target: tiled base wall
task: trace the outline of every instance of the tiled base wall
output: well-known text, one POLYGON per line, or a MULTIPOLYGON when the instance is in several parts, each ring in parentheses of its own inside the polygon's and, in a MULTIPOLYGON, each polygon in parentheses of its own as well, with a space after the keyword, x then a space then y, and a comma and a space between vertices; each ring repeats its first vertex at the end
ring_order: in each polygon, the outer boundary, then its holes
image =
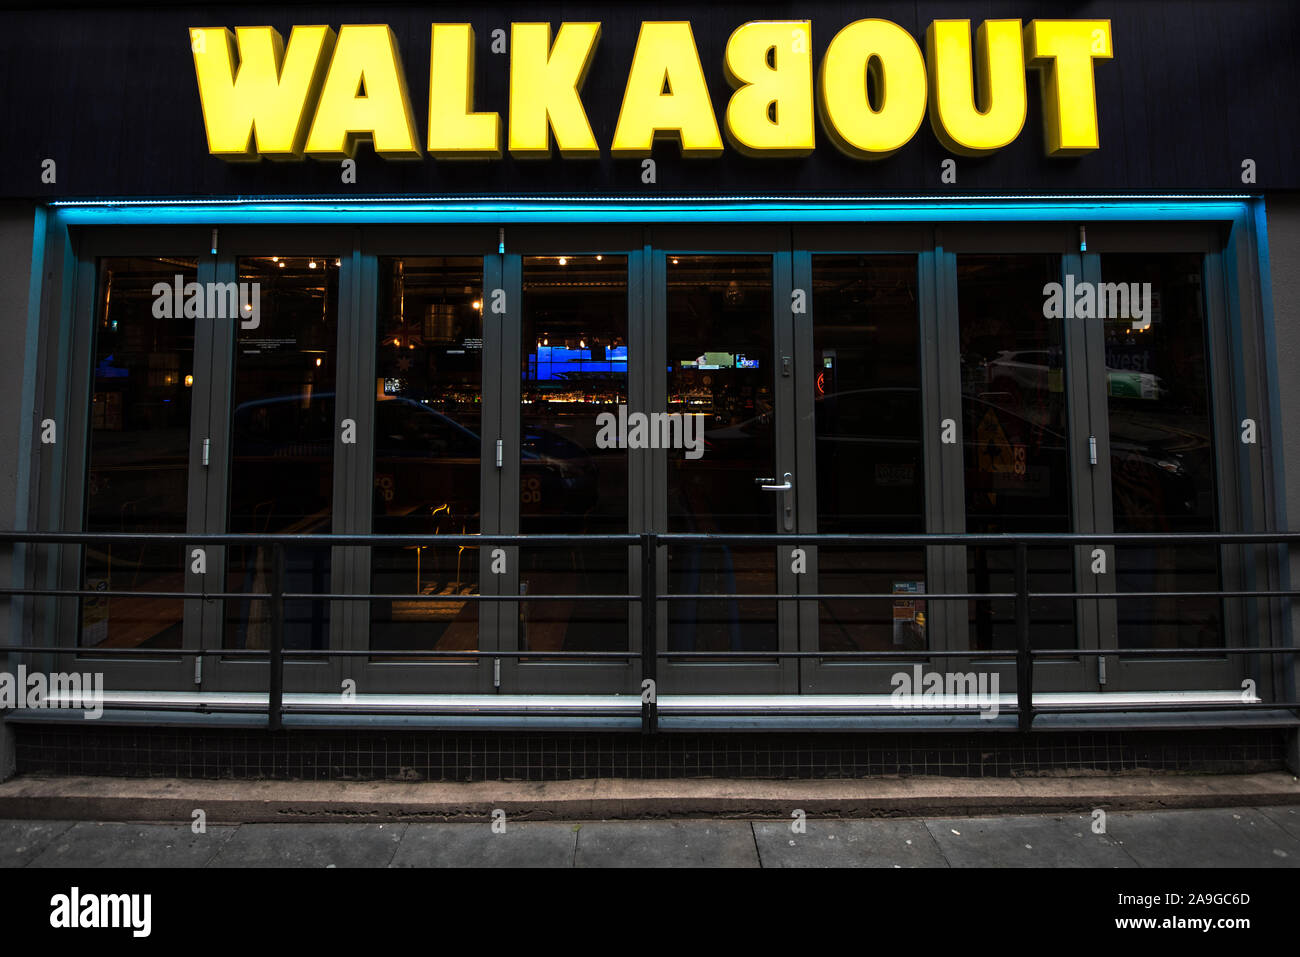
POLYGON ((958 777, 1008 777, 1033 775, 1144 772, 1245 773, 1283 768, 1284 734, 1264 731, 984 734, 720 733, 639 735, 614 733, 314 732, 251 733, 246 731, 112 728, 93 729, 17 726, 15 730, 18 773, 216 779, 373 780, 503 780, 536 781, 605 778, 840 778, 879 775, 938 775, 958 777))

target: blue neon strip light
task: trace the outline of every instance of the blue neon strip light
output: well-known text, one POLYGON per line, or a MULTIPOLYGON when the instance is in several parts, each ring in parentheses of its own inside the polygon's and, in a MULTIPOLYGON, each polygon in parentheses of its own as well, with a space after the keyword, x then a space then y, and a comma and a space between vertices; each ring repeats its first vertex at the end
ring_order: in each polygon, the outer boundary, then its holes
POLYGON ((1043 221, 1098 222, 1138 219, 1189 220, 1236 220, 1247 213, 1249 196, 1170 196, 1139 199, 1111 197, 960 199, 913 198, 895 199, 793 199, 705 198, 639 201, 629 198, 583 200, 471 199, 436 198, 400 201, 331 199, 150 201, 132 200, 69 200, 50 204, 65 224, 148 225, 234 223, 322 224, 376 224, 627 223, 666 222, 706 223, 787 222, 940 222, 1043 221))

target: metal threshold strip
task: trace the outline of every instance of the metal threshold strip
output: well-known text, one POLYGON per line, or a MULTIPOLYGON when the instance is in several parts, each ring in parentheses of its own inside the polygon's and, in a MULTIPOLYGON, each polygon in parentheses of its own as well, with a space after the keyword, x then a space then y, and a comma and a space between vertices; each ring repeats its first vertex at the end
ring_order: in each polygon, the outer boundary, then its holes
MULTIPOLYGON (((999 731, 1016 730, 1015 694, 1004 694, 979 701, 870 694, 864 695, 662 695, 657 699, 660 730, 855 730, 906 731, 944 730, 999 731)), ((640 728, 642 703, 638 695, 594 695, 364 694, 345 699, 333 694, 285 693, 283 722, 286 728, 532 729, 539 730, 588 729, 631 730, 640 728)), ((1262 700, 1234 691, 1115 692, 1101 693, 1035 692, 1036 729, 1263 727, 1300 726, 1300 717, 1288 710, 1263 708, 1262 700), (1140 713, 1125 707, 1160 709, 1140 713)), ((267 694, 254 692, 134 692, 104 692, 102 724, 143 726, 266 726, 267 694)), ((15 723, 78 723, 93 719, 76 702, 53 698, 50 707, 9 711, 4 720, 15 723)))

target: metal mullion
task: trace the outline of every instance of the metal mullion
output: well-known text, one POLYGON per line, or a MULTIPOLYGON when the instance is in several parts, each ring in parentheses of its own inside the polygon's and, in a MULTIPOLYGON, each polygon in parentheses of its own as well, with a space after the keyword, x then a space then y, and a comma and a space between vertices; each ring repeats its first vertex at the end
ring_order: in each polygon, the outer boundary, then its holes
MULTIPOLYGON (((500 531, 507 534, 520 534, 520 510, 519 493, 521 474, 520 374, 522 325, 522 255, 515 253, 507 253, 500 257, 501 269, 498 288, 504 291, 506 307, 503 315, 487 313, 499 336, 500 383, 495 392, 500 397, 499 420, 496 436, 502 442, 503 466, 498 470, 500 480, 499 501, 500 531)), ((520 623, 520 602, 493 602, 499 608, 497 625, 498 647, 504 650, 520 650, 522 642, 520 623)), ((491 549, 485 549, 488 559, 483 569, 486 576, 495 579, 500 594, 518 595, 520 586, 520 546, 508 546, 504 548, 506 558, 506 575, 492 575, 490 569, 491 549)), ((519 658, 502 660, 500 693, 510 693, 520 689, 519 658)), ((491 290, 485 290, 485 303, 491 303, 493 296, 491 290)))
MULTIPOLYGON (((492 290, 503 286, 503 256, 494 253, 483 256, 482 289, 483 317, 482 332, 484 343, 480 373, 482 404, 480 458, 480 533, 497 534, 504 530, 502 501, 504 493, 503 469, 496 466, 497 439, 502 435, 503 389, 506 373, 503 363, 503 322, 491 312, 492 290)), ((501 601, 480 602, 478 646, 480 651, 495 651, 504 648, 501 601)), ((502 595, 499 578, 491 573, 490 548, 478 547, 480 595, 502 595)), ((485 658, 478 661, 475 688, 479 693, 491 693, 493 689, 493 662, 485 658)))
MULTIPOLYGON (((42 327, 52 331, 43 344, 52 370, 44 388, 45 405, 38 410, 38 420, 53 418, 63 438, 50 447, 41 442, 36 453, 37 480, 49 490, 44 528, 82 529, 85 521, 85 487, 88 477, 90 434, 90 403, 93 392, 94 323, 96 314, 98 269, 95 257, 84 252, 84 234, 75 242, 64 231, 62 281, 54 298, 42 308, 42 327), (87 321, 91 335, 77 335, 79 320, 87 321)), ((81 584, 84 548, 56 549, 37 555, 36 578, 81 584)), ((55 602, 45 625, 50 643, 59 643, 60 636, 68 636, 70 645, 80 641, 81 604, 76 599, 55 602)), ((42 656, 39 666, 48 671, 56 670, 54 656, 42 656)))
MULTIPOLYGON (((1106 396, 1097 396, 1096 382, 1106 382, 1104 328, 1095 321, 1061 319, 1065 361, 1064 367, 1072 515, 1072 530, 1083 534, 1110 529, 1109 500, 1099 507, 1103 492, 1098 487, 1108 482, 1109 460, 1106 396), (1091 437, 1096 439, 1097 465, 1090 464, 1091 437), (1098 477, 1101 469, 1106 469, 1106 476, 1098 477)), ((1115 610, 1115 602, 1075 601, 1074 606, 1076 640, 1081 649, 1099 648, 1105 609, 1115 610)), ((1101 580, 1091 572, 1091 549, 1084 545, 1071 549, 1074 591, 1094 593, 1103 590, 1101 580)), ((1068 274, 1087 282, 1097 282, 1099 273, 1098 256, 1079 252, 1062 254, 1059 281, 1065 284, 1068 274)), ((1080 659, 1082 689, 1098 690, 1098 666, 1089 659, 1080 659)), ((1114 559, 1113 550, 1108 574, 1112 577, 1105 588, 1113 587, 1114 559)))
MULTIPOLYGON (((646 329, 643 339, 645 346, 641 363, 646 377, 645 395, 650 409, 667 408, 667 253, 662 247, 652 244, 652 231, 646 228, 644 245, 646 288, 646 329)), ((648 531, 662 533, 669 532, 667 509, 667 450, 656 450, 642 450, 643 472, 647 478, 646 514, 648 531)), ((667 593, 669 581, 668 545, 660 545, 654 562, 655 574, 654 593, 660 595, 667 593)), ((656 647, 663 650, 668 647, 669 623, 666 605, 657 605, 654 624, 656 647)), ((673 683, 678 671, 661 659, 657 670, 660 692, 677 690, 673 683), (663 677, 669 677, 666 687, 663 677)))
MULTIPOLYGON (((924 449, 927 479, 927 529, 948 533, 965 533, 964 413, 962 400, 956 254, 946 248, 942 229, 935 229, 933 250, 920 256, 919 277, 922 341, 921 381, 924 449), (948 417, 955 424, 956 440, 952 445, 941 442, 941 424, 948 417)), ((969 649, 966 605, 945 601, 927 603, 930 624, 929 647, 936 650, 969 649)), ((937 546, 927 549, 927 582, 938 584, 938 593, 965 591, 967 559, 965 546, 937 546)), ((952 658, 952 669, 968 670, 969 660, 952 658)))
MULTIPOLYGON (((627 402, 630 409, 652 409, 649 399, 648 340, 651 308, 649 298, 651 285, 649 273, 650 251, 642 245, 629 250, 627 261, 627 309, 628 321, 627 340, 631 359, 628 364, 627 402)), ((628 450, 627 469, 628 478, 627 531, 632 534, 651 531, 648 501, 652 499, 648 457, 640 450, 628 450)), ((643 616, 645 610, 641 602, 628 602, 628 649, 639 654, 643 649, 643 616)), ((640 547, 629 546, 626 551, 628 566, 627 590, 631 594, 642 592, 645 562, 640 547)), ((629 669, 628 690, 640 689, 639 670, 629 669)))
MULTIPOLYGON (((813 255, 806 249, 792 248, 792 286, 805 291, 806 312, 801 315, 793 315, 793 402, 796 490, 795 535, 817 534, 817 476, 815 411, 810 378, 817 374, 814 334, 815 321, 813 255)), ((803 653, 820 649, 820 602, 797 602, 797 649, 803 653)), ((796 578, 796 591, 801 594, 820 591, 819 548, 800 543, 806 553, 807 571, 796 578)), ((817 678, 823 666, 817 659, 795 659, 798 692, 807 693, 823 685, 817 678)), ((792 229, 792 247, 796 234, 792 229)))
MULTIPOLYGON (((346 398, 346 412, 336 401, 336 419, 354 418, 359 439, 355 446, 340 446, 334 462, 335 489, 333 527, 343 533, 367 533, 371 530, 372 484, 374 433, 374 390, 376 298, 374 294, 374 258, 361 255, 361 228, 353 227, 351 245, 340 253, 338 315, 340 356, 351 356, 351 362, 336 362, 336 395, 346 398)), ((369 609, 367 603, 334 601, 329 603, 331 624, 328 646, 332 649, 364 647, 369 635, 369 609)), ((366 548, 336 547, 331 549, 331 588, 351 593, 369 589, 369 562, 366 548)), ((354 660, 334 657, 327 662, 334 688, 340 688, 343 677, 356 678, 354 660)), ((309 658, 304 664, 315 665, 309 658)))
MULTIPOLYGON (((209 468, 203 464, 204 443, 213 435, 211 427, 217 348, 217 329, 228 324, 209 321, 196 321, 194 335, 194 371, 196 388, 193 394, 189 435, 187 529, 204 533, 218 531, 211 523, 209 468)), ((211 625, 208 604, 186 601, 183 613, 183 647, 202 649, 211 625)), ((199 257, 197 280, 200 284, 218 281, 221 271, 221 261, 210 253, 199 257)), ((184 567, 183 586, 186 593, 202 593, 204 583, 188 571, 191 548, 183 547, 181 558, 184 567)), ((215 571, 220 578, 224 578, 222 558, 225 549, 205 547, 209 577, 215 571)), ((200 686, 202 674, 196 660, 188 683, 200 686)), ((219 581, 218 589, 225 583, 219 581)))
MULTIPOLYGON (((773 343, 774 356, 773 381, 775 449, 774 472, 779 483, 784 472, 789 471, 795 478, 792 492, 775 496, 776 533, 788 532, 792 538, 774 549, 774 582, 778 593, 796 594, 801 584, 791 569, 790 548, 797 543, 800 491, 813 477, 813 471, 801 471, 797 444, 796 391, 800 380, 798 354, 795 347, 792 302, 794 285, 793 256, 787 242, 786 248, 774 251, 771 260, 772 267, 773 343), (785 494, 790 496, 790 528, 786 529, 785 494), (786 356, 790 359, 789 376, 783 373, 786 356)), ((798 650, 800 602, 776 601, 775 612, 779 650, 798 650)), ((778 662, 784 693, 797 693, 800 689, 798 660, 783 658, 778 662)), ((805 307, 810 290, 805 286, 805 307)))
MULTIPOLYGON (((1208 251, 1202 259, 1202 283, 1209 397, 1217 491, 1215 531, 1254 531, 1256 527, 1253 491, 1261 479, 1259 457, 1252 452, 1258 449, 1262 420, 1248 397, 1246 369, 1264 367, 1240 321, 1240 313, 1230 308, 1222 252, 1208 251), (1256 422, 1256 444, 1252 446, 1240 442, 1240 422, 1249 417, 1256 422)), ((1259 554, 1257 550, 1248 546, 1218 548, 1221 590, 1256 588, 1257 571, 1247 557, 1259 554)), ((1234 634, 1255 636, 1261 645, 1266 636, 1262 630, 1257 603, 1222 602, 1225 645, 1234 634)), ((1259 679, 1258 662, 1239 657, 1228 659, 1234 682, 1239 682, 1247 673, 1259 679)))
MULTIPOLYGON (((230 427, 233 401, 236 348, 235 323, 213 324, 210 338, 211 358, 208 380, 208 413, 204 437, 210 440, 209 465, 206 469, 205 484, 204 531, 225 534, 228 519, 231 442, 230 427)), ((226 612, 225 599, 202 604, 202 648, 217 649, 223 647, 226 612)), ((226 591, 228 549, 223 546, 208 546, 209 576, 215 571, 218 586, 214 591, 226 591)), ((214 262, 216 280, 222 282, 238 281, 237 255, 221 251, 214 262)), ((203 664, 203 687, 207 690, 224 690, 229 684, 218 679, 223 670, 221 657, 210 657, 203 664)))

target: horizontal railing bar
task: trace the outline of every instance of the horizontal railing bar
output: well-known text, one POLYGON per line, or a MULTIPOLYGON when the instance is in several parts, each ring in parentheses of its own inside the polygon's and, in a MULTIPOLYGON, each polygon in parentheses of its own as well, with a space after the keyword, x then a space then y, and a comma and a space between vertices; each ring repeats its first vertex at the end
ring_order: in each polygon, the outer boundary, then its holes
POLYGON ((282 597, 286 600, 367 600, 448 602, 459 601, 562 601, 588 600, 639 601, 640 595, 618 594, 551 594, 489 595, 379 594, 354 593, 342 594, 286 592, 282 597))
MULTIPOLYGON (((886 593, 665 593, 656 596, 658 600, 769 600, 773 601, 858 600, 1011 600, 1017 597, 1014 592, 961 592, 916 594, 886 593)), ((380 600, 391 601, 594 601, 600 600, 639 601, 642 596, 629 594, 594 594, 448 595, 391 593, 353 594, 285 592, 283 600, 316 601, 380 600)), ((268 593, 224 592, 104 591, 84 589, 33 589, 0 587, 0 596, 116 598, 126 599, 223 600, 269 600, 272 596, 268 593)), ((1208 590, 1202 591, 1082 592, 1028 592, 1029 599, 1112 600, 1116 599, 1175 598, 1253 598, 1260 599, 1300 597, 1300 590, 1279 591, 1208 590)))
POLYGON ((1175 598, 1219 597, 1228 598, 1273 598, 1300 597, 1300 590, 1277 591, 1222 590, 1206 591, 1143 591, 1121 592, 1029 592, 1029 598, 1060 599, 1125 599, 1170 597, 1175 598))
MULTIPOLYGON (((660 658, 731 658, 890 659, 968 658, 1014 661, 1014 649, 920 650, 805 651, 658 651, 660 658)), ((585 651, 386 649, 284 649, 285 657, 314 658, 337 657, 505 657, 633 658, 641 656, 641 651, 585 651)), ((1277 655, 1300 654, 1300 646, 1290 647, 1250 647, 1187 649, 1038 649, 1031 651, 1031 658, 1049 660, 1102 656, 1131 657, 1202 657, 1214 655, 1277 655)), ((265 649, 181 649, 109 648, 21 645, 0 645, 0 655, 21 653, 80 654, 88 657, 121 655, 163 658, 200 656, 265 657, 270 653, 265 649)))
MULTIPOLYGON (((897 547, 935 545, 1010 547, 1022 542, 1031 545, 1112 543, 1117 544, 1274 544, 1300 541, 1300 532, 1165 532, 1161 533, 1017 533, 807 534, 785 533, 754 534, 656 533, 660 544, 786 544, 869 545, 873 547, 897 547)), ((472 545, 495 544, 551 546, 578 544, 609 544, 638 545, 643 536, 631 533, 556 535, 544 534, 429 535, 211 533, 44 532, 0 530, 0 542, 92 544, 152 542, 157 544, 210 545, 272 544, 310 546, 399 546, 472 545)))
MULTIPOLYGON (((32 589, 0 588, 0 596, 11 595, 21 595, 37 597, 80 597, 137 599, 144 598, 154 598, 184 600, 216 600, 220 599, 243 600, 265 600, 273 597, 267 593, 224 592, 210 593, 182 592, 126 591, 103 591, 84 589, 32 589)), ((310 597, 326 599, 332 596, 321 594, 310 597)))
MULTIPOLYGON (((1183 702, 1177 703, 1117 702, 1113 704, 1033 704, 1034 714, 1110 713, 1186 711, 1291 710, 1300 708, 1300 702, 1183 702)), ((197 703, 138 701, 104 701, 104 710, 149 710, 187 712, 265 713, 265 706, 258 704, 225 703, 219 700, 197 703)), ((986 714, 989 708, 928 706, 909 703, 901 706, 883 705, 853 708, 837 706, 835 713, 841 715, 877 715, 907 713, 944 714, 986 714)), ((344 708, 305 704, 286 703, 283 711, 307 714, 336 714, 400 713, 402 708, 360 705, 344 708)), ((1016 704, 999 704, 998 714, 1018 714, 1016 704)), ((807 695, 809 711, 817 711, 817 695, 807 695)), ((437 707, 410 706, 409 711, 438 712, 437 707)), ((784 709, 783 714, 799 714, 799 708, 784 709)), ((729 708, 709 708, 709 712, 726 713, 729 708)))

